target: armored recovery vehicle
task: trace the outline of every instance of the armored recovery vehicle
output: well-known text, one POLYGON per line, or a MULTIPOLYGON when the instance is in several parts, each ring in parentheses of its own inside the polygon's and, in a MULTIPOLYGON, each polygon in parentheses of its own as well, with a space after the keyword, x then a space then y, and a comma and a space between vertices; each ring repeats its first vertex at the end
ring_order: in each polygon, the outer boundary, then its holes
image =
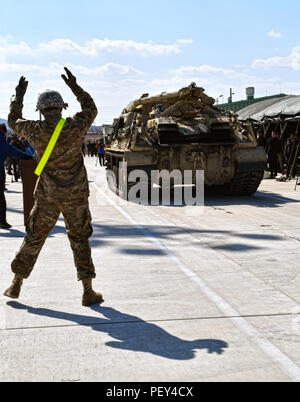
MULTIPOLYGON (((151 171, 191 170, 196 174, 196 170, 205 170, 205 184, 227 195, 246 196, 253 195, 257 190, 262 180, 266 166, 266 156, 263 148, 258 147, 251 124, 241 124, 232 112, 224 112, 215 107, 215 100, 206 95, 203 88, 198 87, 193 82, 190 86, 173 93, 163 93, 157 96, 150 97, 147 93, 139 99, 131 102, 118 119, 114 120, 112 135, 107 139, 106 152, 106 159, 108 172, 114 172, 116 179, 115 185, 121 194, 122 190, 118 177, 120 162, 127 162, 128 176, 131 171, 137 169, 145 171, 149 178, 150 184, 151 171)), ((112 183, 112 175, 108 173, 107 177, 110 188, 114 187, 112 183)), ((127 183, 128 189, 136 183, 127 183)))

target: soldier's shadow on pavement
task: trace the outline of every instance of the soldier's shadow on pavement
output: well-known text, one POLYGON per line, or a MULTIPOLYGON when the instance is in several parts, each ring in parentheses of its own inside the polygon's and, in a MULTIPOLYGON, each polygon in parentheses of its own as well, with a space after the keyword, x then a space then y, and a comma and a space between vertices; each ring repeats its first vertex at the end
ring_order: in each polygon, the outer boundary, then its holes
MULTIPOLYGON (((223 354, 224 350, 228 348, 228 344, 224 341, 211 339, 201 339, 193 341, 189 341, 181 339, 169 333, 155 324, 144 321, 138 317, 122 313, 112 308, 96 305, 90 308, 103 317, 95 317, 73 314, 47 309, 43 309, 27 306, 17 302, 9 302, 8 305, 15 309, 24 310, 31 314, 68 321, 83 326, 87 326, 98 332, 106 333, 117 341, 111 341, 106 343, 107 346, 117 349, 148 353, 172 360, 190 360, 196 357, 197 350, 206 350, 210 354, 215 353, 219 355, 223 354)), ((177 326, 181 326, 180 321, 177 326)))
POLYGON ((24 232, 19 231, 15 229, 11 229, 3 230, 0 229, 0 238, 23 238, 24 236, 24 232))

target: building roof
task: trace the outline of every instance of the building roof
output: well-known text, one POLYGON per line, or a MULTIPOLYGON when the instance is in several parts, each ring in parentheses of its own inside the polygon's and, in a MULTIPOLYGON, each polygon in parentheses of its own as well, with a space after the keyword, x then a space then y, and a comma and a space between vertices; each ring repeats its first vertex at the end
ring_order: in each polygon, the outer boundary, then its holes
POLYGON ((260 121, 266 118, 275 118, 280 116, 285 117, 294 117, 300 115, 300 96, 295 96, 293 97, 288 97, 277 103, 267 108, 256 114, 251 117, 253 120, 260 121))
POLYGON ((238 112, 239 121, 240 120, 247 120, 253 116, 257 114, 262 112, 272 106, 278 103, 282 102, 283 99, 289 99, 293 96, 287 96, 283 98, 282 97, 266 99, 266 100, 258 102, 246 107, 238 112))
POLYGON ((300 96, 287 96, 284 98, 280 98, 273 102, 261 102, 255 105, 251 108, 246 108, 240 111, 238 114, 240 120, 244 120, 251 119, 257 121, 261 121, 267 118, 273 119, 280 117, 289 118, 300 117, 300 96))
POLYGON ((262 101, 280 98, 286 97, 288 95, 284 94, 279 94, 275 95, 265 97, 257 98, 256 98, 229 103, 216 105, 215 106, 222 110, 229 111, 238 112, 247 107, 256 103, 262 102, 262 101))

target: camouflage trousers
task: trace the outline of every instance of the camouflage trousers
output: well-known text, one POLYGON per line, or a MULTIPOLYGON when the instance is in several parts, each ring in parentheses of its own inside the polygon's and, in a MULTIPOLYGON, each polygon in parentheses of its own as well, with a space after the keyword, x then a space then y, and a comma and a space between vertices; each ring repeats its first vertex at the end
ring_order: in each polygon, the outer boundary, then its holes
POLYGON ((43 246, 49 234, 55 225, 61 213, 62 213, 65 221, 67 233, 71 246, 77 271, 78 280, 91 279, 95 278, 95 270, 91 255, 91 250, 89 240, 93 232, 91 221, 91 217, 87 196, 82 198, 63 201, 54 199, 48 200, 36 200, 28 221, 26 228, 26 235, 20 250, 12 263, 12 272, 20 275, 25 279, 29 277, 32 271, 43 246))

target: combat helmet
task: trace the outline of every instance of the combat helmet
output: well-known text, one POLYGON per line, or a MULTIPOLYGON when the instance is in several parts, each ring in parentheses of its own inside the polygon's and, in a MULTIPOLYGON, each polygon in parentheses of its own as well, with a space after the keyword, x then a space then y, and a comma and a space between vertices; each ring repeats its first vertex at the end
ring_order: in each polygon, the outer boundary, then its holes
POLYGON ((68 105, 69 104, 65 103, 62 97, 59 92, 52 90, 47 90, 45 91, 39 95, 36 108, 36 111, 38 111, 49 108, 62 108, 67 109, 68 105))

